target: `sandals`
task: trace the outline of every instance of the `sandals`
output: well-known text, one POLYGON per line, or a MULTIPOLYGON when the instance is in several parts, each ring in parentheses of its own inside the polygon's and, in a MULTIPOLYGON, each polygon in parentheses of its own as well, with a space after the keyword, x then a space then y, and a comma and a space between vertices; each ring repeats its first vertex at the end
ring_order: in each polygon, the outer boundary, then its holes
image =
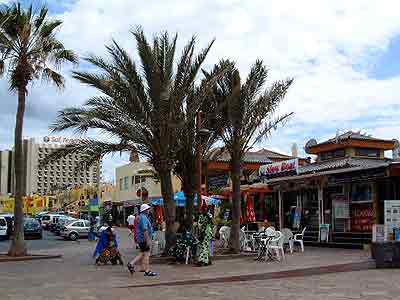
POLYGON ((133 265, 130 263, 128 263, 127 266, 128 270, 131 274, 132 276, 135 271, 134 266, 135 265, 133 265))
POLYGON ((153 277, 158 276, 158 274, 154 272, 150 271, 146 272, 144 272, 144 276, 147 277, 153 277))

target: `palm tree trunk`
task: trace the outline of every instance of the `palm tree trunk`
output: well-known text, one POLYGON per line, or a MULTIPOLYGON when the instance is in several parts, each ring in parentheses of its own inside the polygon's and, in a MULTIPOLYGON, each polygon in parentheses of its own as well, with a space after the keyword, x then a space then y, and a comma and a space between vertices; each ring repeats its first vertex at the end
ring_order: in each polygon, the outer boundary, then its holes
POLYGON ((170 170, 162 170, 158 171, 160 176, 161 184, 161 193, 164 201, 164 205, 166 226, 166 233, 165 238, 166 240, 165 253, 168 253, 171 248, 175 245, 176 241, 175 223, 176 211, 175 203, 173 197, 173 193, 172 176, 170 170))
POLYGON ((22 136, 25 107, 25 88, 19 88, 18 93, 18 106, 16 118, 14 150, 15 150, 15 155, 14 159, 15 163, 15 195, 14 218, 14 231, 12 240, 8 255, 13 256, 24 256, 27 252, 24 236, 24 219, 22 198, 24 186, 23 185, 24 180, 23 179, 24 174, 23 169, 23 161, 24 161, 22 136))
POLYGON ((239 156, 232 155, 231 162, 231 169, 232 191, 232 222, 230 240, 230 248, 233 253, 240 253, 240 228, 241 206, 240 179, 241 161, 239 156))
POLYGON ((187 230, 192 232, 193 226, 194 203, 194 201, 195 189, 192 189, 189 187, 186 188, 184 188, 184 192, 186 199, 186 218, 185 222, 186 228, 187 230))

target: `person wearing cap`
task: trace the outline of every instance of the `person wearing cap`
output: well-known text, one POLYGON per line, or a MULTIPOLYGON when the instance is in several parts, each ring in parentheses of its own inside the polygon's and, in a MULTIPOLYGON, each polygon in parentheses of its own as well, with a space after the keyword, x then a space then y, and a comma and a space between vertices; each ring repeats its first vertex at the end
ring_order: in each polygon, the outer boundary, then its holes
POLYGON ((149 277, 157 276, 157 274, 151 271, 149 261, 152 239, 153 232, 153 228, 151 223, 148 217, 149 211, 150 213, 151 206, 147 204, 142 204, 140 208, 140 213, 136 230, 136 236, 140 251, 140 254, 131 261, 127 266, 130 273, 132 274, 136 271, 134 266, 140 262, 142 267, 142 271, 144 272, 144 276, 151 276, 149 277))

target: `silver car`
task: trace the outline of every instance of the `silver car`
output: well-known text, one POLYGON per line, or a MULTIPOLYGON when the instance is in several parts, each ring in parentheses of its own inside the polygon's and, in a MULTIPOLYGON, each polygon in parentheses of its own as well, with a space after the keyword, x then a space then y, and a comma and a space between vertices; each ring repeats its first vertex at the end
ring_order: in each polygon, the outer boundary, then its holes
POLYGON ((90 229, 90 225, 89 221, 81 219, 75 221, 73 221, 63 226, 62 230, 61 230, 60 234, 63 238, 68 239, 75 241, 80 238, 88 237, 88 236, 90 229))

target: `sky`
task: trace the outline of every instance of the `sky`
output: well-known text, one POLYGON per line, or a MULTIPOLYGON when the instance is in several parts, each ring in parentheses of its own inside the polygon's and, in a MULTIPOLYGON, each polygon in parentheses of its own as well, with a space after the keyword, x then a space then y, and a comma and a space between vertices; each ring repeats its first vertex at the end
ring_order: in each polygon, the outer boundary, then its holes
MULTIPOLYGON (((58 36, 65 46, 77 52, 81 58, 90 53, 105 56, 104 45, 115 39, 130 51, 135 59, 135 43, 129 30, 137 25, 141 25, 149 37, 164 30, 178 34, 178 53, 187 40, 194 34, 197 38, 197 49, 203 49, 214 37, 216 41, 206 61, 205 68, 210 68, 222 58, 234 59, 244 78, 256 59, 262 59, 271 71, 266 87, 276 80, 294 77, 294 82, 280 108, 280 112, 295 112, 285 128, 279 128, 269 139, 256 146, 290 154, 292 143, 297 143, 301 153, 306 142, 312 138, 321 141, 334 136, 338 132, 354 130, 387 139, 400 138, 400 100, 400 19, 398 15, 400 2, 395 0, 342 0, 310 0, 301 2, 289 0, 157 0, 138 1, 133 0, 48 0, 44 1, 33 1, 34 5, 47 4, 50 10, 51 17, 60 19, 64 22, 58 36)), ((29 91, 24 129, 24 136, 39 137, 49 134, 48 126, 54 121, 57 111, 69 106, 78 106, 97 92, 71 79, 71 67, 62 70, 66 80, 66 87, 62 92, 39 82, 30 87, 29 91)), ((7 81, 4 77, 0 82, 0 150, 12 147, 17 97, 8 90, 7 81)), ((127 161, 127 156, 117 155, 104 159, 103 170, 105 179, 113 181, 115 167, 127 161)), ((83 70, 91 67, 82 62, 77 69, 83 70)), ((31 1, 23 1, 25 5, 31 1)))

